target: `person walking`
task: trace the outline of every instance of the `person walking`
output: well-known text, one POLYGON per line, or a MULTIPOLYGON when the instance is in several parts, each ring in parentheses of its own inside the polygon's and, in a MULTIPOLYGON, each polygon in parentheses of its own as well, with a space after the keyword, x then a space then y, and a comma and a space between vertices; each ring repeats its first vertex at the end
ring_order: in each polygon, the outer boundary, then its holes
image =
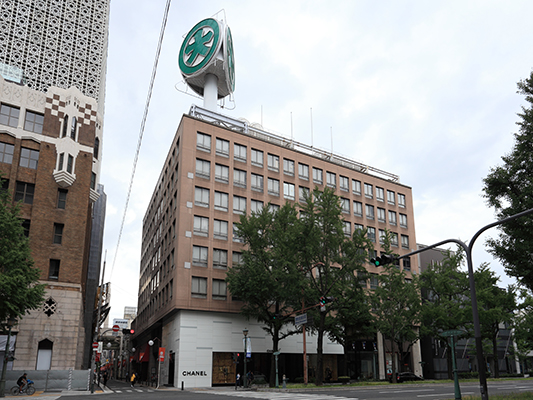
POLYGON ((136 378, 136 374, 133 372, 130 378, 131 386, 133 389, 135 382, 136 378))

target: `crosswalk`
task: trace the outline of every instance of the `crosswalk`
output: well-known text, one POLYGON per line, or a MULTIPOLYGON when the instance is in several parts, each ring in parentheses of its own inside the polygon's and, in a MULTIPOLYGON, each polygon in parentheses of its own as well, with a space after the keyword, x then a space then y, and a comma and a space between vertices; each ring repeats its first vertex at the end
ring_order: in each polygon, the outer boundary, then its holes
POLYGON ((114 389, 113 392, 118 393, 148 393, 156 391, 154 389, 142 388, 125 388, 123 389, 114 389))
POLYGON ((279 392, 263 392, 241 391, 221 391, 211 390, 207 392, 205 391, 201 392, 199 391, 196 393, 207 393, 215 395, 238 397, 249 399, 276 400, 347 400, 359 400, 356 398, 350 398, 339 396, 335 396, 320 394, 314 394, 279 392))

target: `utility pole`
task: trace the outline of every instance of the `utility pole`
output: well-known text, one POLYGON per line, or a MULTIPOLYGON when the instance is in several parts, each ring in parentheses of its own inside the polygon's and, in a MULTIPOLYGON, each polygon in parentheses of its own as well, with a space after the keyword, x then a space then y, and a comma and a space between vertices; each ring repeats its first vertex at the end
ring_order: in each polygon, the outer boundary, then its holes
MULTIPOLYGON (((100 289, 100 293, 98 301, 97 312, 97 316, 95 330, 93 337, 93 343, 98 341, 100 330, 100 326, 101 306, 103 294, 103 284, 105 273, 106 260, 107 250, 106 250, 105 254, 102 274, 101 278, 100 289)), ((94 378, 95 378, 94 374, 95 366, 96 350, 92 349, 91 365, 90 380, 91 378, 90 385, 91 393, 94 393, 94 378)))

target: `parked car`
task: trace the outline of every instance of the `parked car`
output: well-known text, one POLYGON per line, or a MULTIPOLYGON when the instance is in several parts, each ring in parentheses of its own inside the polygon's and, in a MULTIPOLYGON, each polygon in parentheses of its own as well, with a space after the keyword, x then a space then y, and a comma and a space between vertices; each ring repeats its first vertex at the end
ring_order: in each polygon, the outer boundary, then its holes
POLYGON ((419 381, 424 380, 424 378, 420 376, 416 375, 412 372, 402 372, 398 374, 397 375, 397 382, 400 383, 406 381, 419 381))

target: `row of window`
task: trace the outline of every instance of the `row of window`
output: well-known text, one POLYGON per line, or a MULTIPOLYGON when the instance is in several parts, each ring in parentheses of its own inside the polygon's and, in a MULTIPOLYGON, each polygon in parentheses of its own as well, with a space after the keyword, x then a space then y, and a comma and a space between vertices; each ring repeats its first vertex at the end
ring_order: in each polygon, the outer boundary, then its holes
MULTIPOLYGON (((211 136, 203 133, 197 132, 197 149, 201 151, 211 152, 211 136)), ((406 201, 405 195, 386 189, 387 194, 386 201, 393 206, 397 202, 400 207, 406 207, 406 201)), ((230 141, 216 137, 216 155, 229 157, 230 141)), ((235 161, 247 162, 247 147, 236 143, 234 143, 233 157, 235 161)), ((264 155, 263 151, 251 148, 251 164, 260 167, 264 167, 264 155)), ((272 171, 279 172, 280 168, 280 157, 273 154, 267 153, 267 168, 272 171)), ((289 176, 295 176, 296 171, 295 168, 296 164, 294 160, 283 158, 283 173, 289 176)), ((319 185, 324 185, 324 171, 316 167, 312 167, 312 182, 319 185)), ((298 178, 310 181, 310 169, 309 165, 298 162, 298 178)), ((215 170, 215 181, 219 176, 219 180, 227 183, 229 179, 229 167, 225 171, 222 165, 216 164, 220 171, 215 170)), ((204 177, 209 178, 209 173, 210 165, 209 161, 201 160, 204 164, 199 167, 197 159, 197 172, 204 177)), ((350 178, 345 176, 339 175, 339 187, 341 191, 350 192, 350 178)), ((326 171, 326 185, 333 188, 337 188, 337 175, 332 172, 326 171)), ((351 179, 352 186, 351 189, 354 194, 361 195, 361 181, 355 179, 351 179)), ((374 198, 374 187, 372 184, 364 183, 364 195, 368 198, 374 198)), ((385 189, 377 186, 375 188, 375 196, 378 201, 385 201, 385 189)), ((241 181, 245 184, 245 174, 241 181)))
MULTIPOLYGON (((22 147, 20 156, 19 165, 25 167, 33 169, 37 169, 38 162, 39 156, 39 152, 40 151, 22 147)), ((14 151, 14 145, 6 143, 0 142, 0 162, 12 164, 14 151)))
MULTIPOLYGON (((35 184, 20 181, 16 181, 14 202, 21 201, 26 204, 33 204, 34 195, 35 189, 35 184)), ((67 189, 59 188, 57 194, 57 199, 56 205, 58 209, 66 209, 66 204, 68 191, 67 189)), ((2 180, 2 189, 7 190, 9 186, 9 180, 2 180)))
MULTIPOLYGON (((5 125, 16 128, 18 127, 19 118, 20 112, 20 108, 16 107, 6 104, 2 103, 0 106, 0 124, 5 125)), ((24 123, 24 130, 40 134, 42 134, 44 118, 44 115, 26 109, 26 113, 24 123)))
MULTIPOLYGON (((191 291, 192 297, 197 298, 207 298, 207 288, 208 279, 204 277, 199 277, 193 276, 192 279, 191 291)), ((227 285, 225 281, 220 279, 212 279, 211 283, 212 295, 212 300, 227 300, 227 285)))
MULTIPOLYGON (((228 269, 228 250, 222 249, 213 248, 212 253, 211 260, 211 264, 213 268, 220 269, 228 269)), ((192 263, 194 266, 207 267, 209 261, 208 252, 208 248, 203 246, 193 245, 193 254, 192 263)), ((234 266, 242 264, 242 253, 233 251, 232 254, 232 266, 234 266)))

